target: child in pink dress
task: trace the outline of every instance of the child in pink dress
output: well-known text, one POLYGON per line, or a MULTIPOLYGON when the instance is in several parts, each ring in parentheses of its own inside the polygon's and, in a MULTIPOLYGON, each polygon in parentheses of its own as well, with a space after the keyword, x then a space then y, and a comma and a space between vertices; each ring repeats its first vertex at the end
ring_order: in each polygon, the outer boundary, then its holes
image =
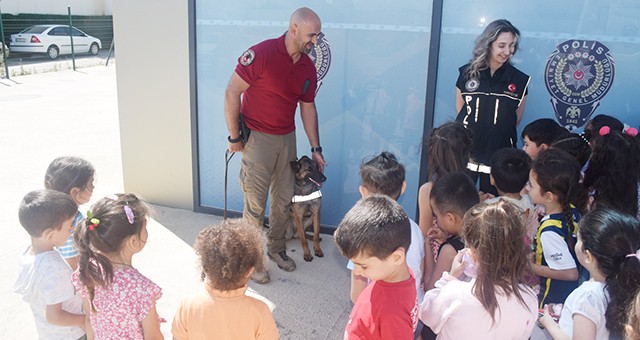
POLYGON ((437 334, 439 339, 528 339, 536 322, 537 316, 537 298, 532 289, 526 285, 526 278, 529 271, 528 251, 522 241, 525 231, 522 215, 518 208, 502 198, 495 203, 483 203, 475 206, 466 213, 462 222, 463 227, 462 232, 467 248, 455 257, 449 273, 445 272, 435 285, 434 289, 426 292, 424 300, 419 309, 419 318, 437 334), (468 263, 461 260, 466 252, 477 266, 476 275, 469 282, 460 279, 468 263))
POLYGON ((136 270, 132 265, 132 256, 143 249, 148 238, 147 219, 149 208, 146 203, 134 194, 120 194, 106 197, 97 202, 87 214, 87 218, 82 220, 74 237, 80 251, 80 259, 79 270, 74 273, 73 278, 74 286, 83 293, 84 300, 83 305, 89 320, 86 326, 88 337, 98 339, 163 339, 159 325, 159 319, 155 304, 162 294, 161 288, 136 270))

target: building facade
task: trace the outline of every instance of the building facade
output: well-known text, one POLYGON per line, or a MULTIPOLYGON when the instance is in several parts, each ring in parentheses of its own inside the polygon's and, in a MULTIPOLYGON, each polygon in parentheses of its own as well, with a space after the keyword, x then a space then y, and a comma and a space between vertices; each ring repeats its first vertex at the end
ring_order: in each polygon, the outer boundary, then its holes
MULTIPOLYGON (((240 55, 252 45, 285 33, 291 12, 302 5, 314 9, 322 19, 322 38, 313 55, 322 78, 317 97, 321 143, 328 163, 325 172, 328 179, 323 188, 322 223, 334 227, 359 197, 359 166, 363 159, 385 150, 393 152, 407 169, 407 189, 400 201, 411 217, 416 216, 418 188, 426 179, 426 155, 423 142, 432 128, 455 118, 455 84, 459 67, 469 61, 475 39, 489 22, 505 17, 521 30, 520 49, 512 59, 515 66, 532 77, 524 117, 518 129, 537 118, 553 118, 579 132, 588 118, 597 114, 609 114, 636 128, 640 122, 640 102, 633 100, 636 87, 640 84, 635 67, 640 61, 640 4, 631 0, 590 2, 570 0, 559 3, 547 0, 521 2, 452 0, 414 1, 294 1, 214 2, 202 0, 177 1, 165 0, 160 7, 155 0, 132 1, 115 1, 113 5, 115 33, 118 44, 118 87, 122 134, 124 175, 126 189, 139 192, 153 202, 218 214, 224 206, 225 153, 227 132, 223 109, 224 91, 240 55), (139 24, 142 15, 145 27, 153 27, 158 31, 147 41, 141 41, 127 33, 139 24), (159 58, 145 53, 163 50, 159 58)), ((238 155, 229 163, 228 208, 233 211, 242 211, 242 194, 238 182, 240 159, 238 155)), ((298 115, 298 156, 309 154, 309 145, 298 115)))

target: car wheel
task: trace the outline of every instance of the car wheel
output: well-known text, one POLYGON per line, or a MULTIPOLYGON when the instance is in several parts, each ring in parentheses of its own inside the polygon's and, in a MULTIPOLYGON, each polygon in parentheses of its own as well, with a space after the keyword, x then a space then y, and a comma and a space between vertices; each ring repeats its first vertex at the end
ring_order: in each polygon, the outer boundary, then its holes
POLYGON ((47 54, 51 60, 54 60, 58 58, 59 54, 59 50, 55 45, 51 45, 47 50, 47 54))
POLYGON ((97 55, 99 51, 99 48, 97 43, 93 43, 90 47, 89 53, 92 55, 97 55))

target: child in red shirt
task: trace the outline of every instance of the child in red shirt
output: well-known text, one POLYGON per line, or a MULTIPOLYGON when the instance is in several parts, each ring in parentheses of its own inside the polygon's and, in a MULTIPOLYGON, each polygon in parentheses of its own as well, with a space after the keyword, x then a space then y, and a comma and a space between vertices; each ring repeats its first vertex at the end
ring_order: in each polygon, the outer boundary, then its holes
POLYGON ((406 263, 406 252, 411 242, 411 229, 409 219, 399 204, 387 196, 375 194, 361 200, 348 212, 340 223, 334 235, 335 241, 342 254, 354 263, 353 273, 374 281, 366 287, 358 297, 355 303, 345 330, 344 339, 412 339, 417 325, 417 300, 414 277, 406 263))

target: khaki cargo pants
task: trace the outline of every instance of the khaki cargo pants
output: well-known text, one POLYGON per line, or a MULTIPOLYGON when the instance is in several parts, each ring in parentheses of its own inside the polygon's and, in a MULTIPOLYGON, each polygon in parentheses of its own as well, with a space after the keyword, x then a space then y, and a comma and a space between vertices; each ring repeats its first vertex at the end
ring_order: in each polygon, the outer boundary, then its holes
POLYGON ((267 247, 268 252, 275 254, 286 249, 285 231, 291 222, 290 215, 290 206, 294 190, 294 175, 290 165, 290 161, 295 161, 297 157, 295 131, 285 135, 272 135, 252 130, 248 141, 244 148, 240 172, 240 184, 244 194, 244 202, 243 217, 261 229, 264 221, 267 199, 270 189, 270 207, 268 240, 267 247))

